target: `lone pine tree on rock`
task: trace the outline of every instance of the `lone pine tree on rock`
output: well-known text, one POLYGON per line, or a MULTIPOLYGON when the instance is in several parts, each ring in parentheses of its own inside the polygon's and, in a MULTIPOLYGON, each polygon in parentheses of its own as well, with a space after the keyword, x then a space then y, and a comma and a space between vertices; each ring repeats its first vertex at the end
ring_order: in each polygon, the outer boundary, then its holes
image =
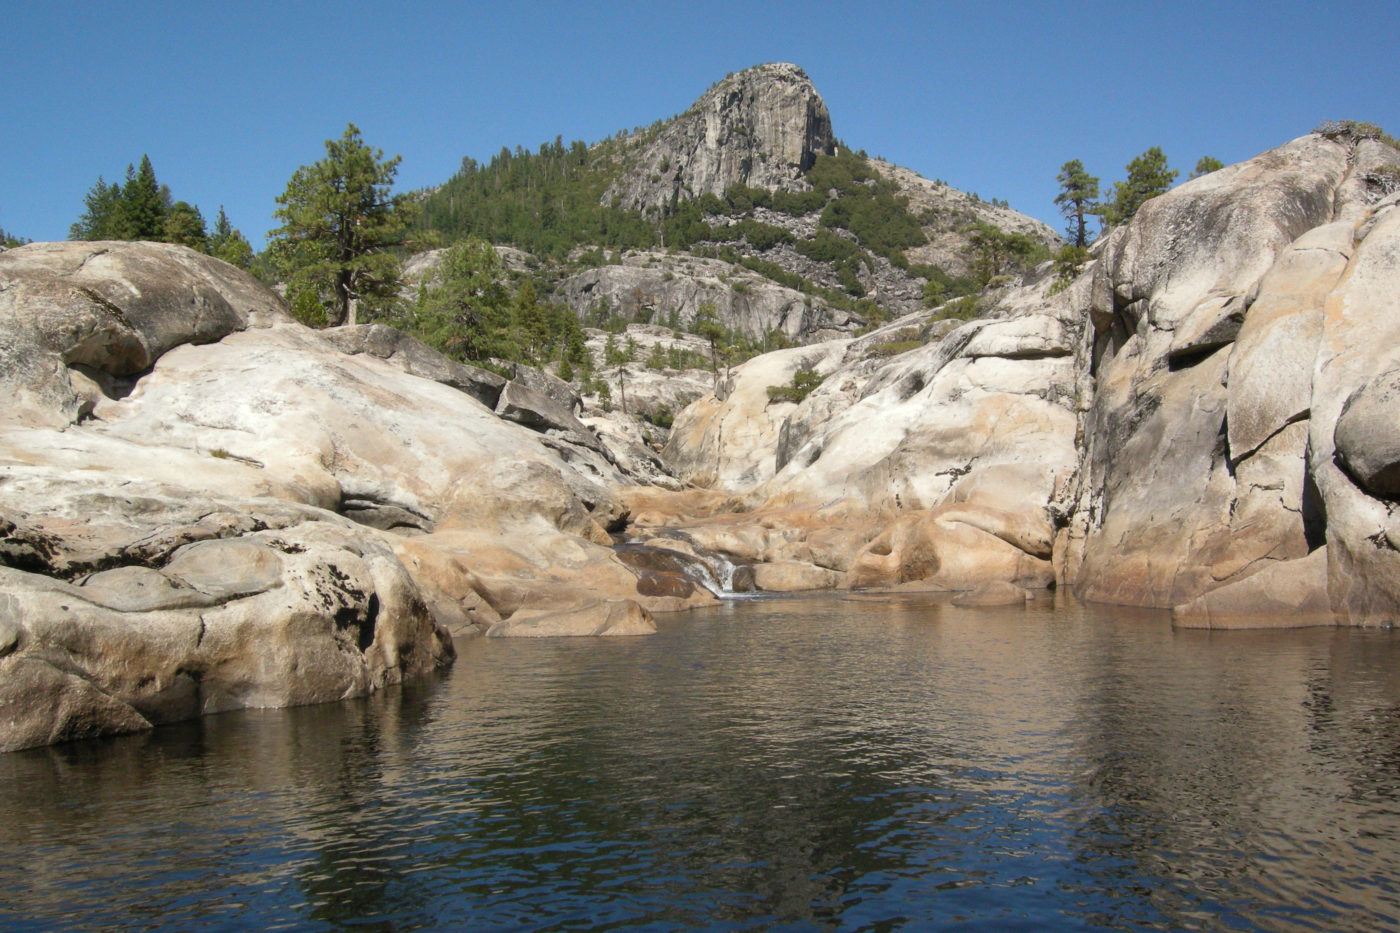
POLYGON ((1062 189, 1054 200, 1069 223, 1067 234, 1074 247, 1085 247, 1088 241, 1086 217, 1094 213, 1099 195, 1099 179, 1089 174, 1080 160, 1074 159, 1063 164, 1057 177, 1062 189))
POLYGON ((311 291, 326 307, 326 321, 333 326, 346 322, 351 316, 352 303, 362 301, 375 304, 392 299, 398 282, 398 260, 386 249, 402 241, 413 208, 402 196, 389 194, 401 157, 383 158, 383 151, 364 144, 358 128, 350 123, 339 140, 326 140, 326 158, 297 169, 277 201, 280 206, 274 213, 283 226, 269 232, 269 248, 274 263, 287 280, 289 296, 311 291))
POLYGON ((1124 181, 1113 184, 1112 200, 1104 205, 1102 214, 1106 222, 1113 227, 1130 221, 1144 202, 1166 192, 1180 173, 1176 170, 1168 168, 1167 159, 1161 148, 1154 146, 1129 162, 1127 166, 1128 178, 1124 181))

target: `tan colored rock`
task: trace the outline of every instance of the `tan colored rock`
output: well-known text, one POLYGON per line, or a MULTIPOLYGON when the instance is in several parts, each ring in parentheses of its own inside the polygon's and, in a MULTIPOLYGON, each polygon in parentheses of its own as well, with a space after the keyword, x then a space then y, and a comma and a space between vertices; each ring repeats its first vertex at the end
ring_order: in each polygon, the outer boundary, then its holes
POLYGON ((1315 543, 1307 480, 1301 468, 1305 429, 1295 424, 1316 408, 1311 359, 1320 335, 1320 312, 1351 251, 1344 228, 1331 224, 1336 193, 1347 172, 1348 148, 1310 135, 1247 162, 1197 179, 1145 204, 1132 223, 1111 235, 1095 270, 1090 315, 1093 327, 1079 356, 1093 374, 1095 397, 1082 425, 1084 448, 1077 496, 1062 547, 1080 556, 1062 561, 1081 598, 1165 607, 1179 604, 1259 570, 1256 562, 1296 559, 1315 543))
POLYGON ((779 435, 784 419, 796 407, 793 402, 771 400, 767 389, 790 385, 794 374, 803 367, 826 373, 839 364, 844 354, 846 342, 834 342, 778 351, 753 358, 734 370, 729 388, 722 399, 712 394, 695 402, 677 419, 662 456, 677 477, 684 482, 736 491, 747 490, 774 476, 779 435))
POLYGON ((698 587, 682 594, 654 589, 645 593, 638 572, 629 569, 611 549, 581 539, 527 526, 508 538, 482 529, 458 528, 400 540, 396 547, 405 564, 415 569, 418 581, 430 600, 447 607, 459 634, 491 630, 501 621, 508 621, 522 611, 560 611, 601 598, 611 602, 632 600, 650 611, 676 611, 714 603, 714 595, 698 587))
POLYGON ((1303 558, 1271 563, 1258 572, 1241 580, 1208 592, 1172 610, 1173 626, 1185 628, 1228 629, 1255 628, 1289 628, 1337 625, 1337 616, 1332 610, 1328 594, 1328 572, 1326 549, 1322 548, 1303 558))
POLYGON ((1288 423, 1305 418, 1311 406, 1313 363, 1322 331, 1323 303, 1345 269, 1352 251, 1353 224, 1333 222, 1308 231, 1286 249, 1261 282, 1259 294, 1249 309, 1229 357, 1227 425, 1231 459, 1239 461, 1253 452, 1288 423))
POLYGON ((444 666, 453 656, 448 634, 435 626, 411 579, 385 546, 362 539, 355 525, 330 516, 318 521, 308 511, 303 522, 232 538, 198 541, 175 548, 161 570, 133 565, 83 576, 76 585, 47 576, 0 567, 0 601, 16 634, 0 683, 0 750, 135 729, 203 714, 250 707, 298 705, 358 696, 444 666))
POLYGON ((1348 171, 1348 148, 1311 134, 1255 158, 1194 179, 1143 205, 1132 223, 1113 233, 1095 273, 1109 283, 1115 310, 1145 342, 1149 359, 1164 357, 1177 332, 1192 329, 1192 318, 1219 312, 1222 299, 1245 295, 1259 282, 1285 248, 1305 232, 1331 221, 1336 190, 1348 171))
POLYGON ((968 592, 963 593, 952 600, 952 605, 959 607, 990 607, 1019 605, 1023 606, 1032 596, 1031 592, 1010 582, 1002 581, 993 581, 968 592))
POLYGON ((365 353, 394 363, 404 372, 447 385, 471 396, 494 411, 506 382, 504 378, 492 372, 447 359, 418 340, 382 324, 364 325, 346 325, 321 331, 322 337, 338 350, 350 355, 365 353))
POLYGON ((1319 491, 1325 513, 1330 592, 1334 609, 1350 624, 1393 624, 1400 616, 1400 535, 1391 502, 1377 497, 1357 482, 1362 476, 1376 494, 1388 489, 1383 478, 1388 433, 1384 426, 1394 419, 1383 403, 1387 374, 1400 367, 1400 292, 1394 285, 1400 278, 1400 210, 1385 202, 1357 231, 1361 236, 1345 277, 1326 301, 1323 332, 1314 372, 1309 441, 1309 469, 1319 491), (1354 414, 1344 423, 1343 415, 1352 399, 1354 414), (1353 466, 1359 476, 1343 468, 1349 462, 1364 466, 1353 466))
POLYGON ((843 576, 838 572, 806 562, 785 560, 754 565, 754 582, 757 590, 769 592, 800 592, 835 589, 841 582, 843 576))
POLYGON ((1351 159, 1351 171, 1338 190, 1336 213, 1337 220, 1354 224, 1364 222, 1378 204, 1395 193, 1397 187, 1394 169, 1400 169, 1400 151, 1376 139, 1356 140, 1351 159))
POLYGON ((1381 373, 1354 391, 1347 399, 1336 424, 1334 439, 1341 466, 1360 488, 1374 498, 1388 500, 1400 499, 1400 369, 1381 373))
POLYGON ((153 725, 132 707, 108 695, 84 678, 62 671, 43 659, 26 655, 0 658, 0 753, 68 741, 149 730, 153 725))
MULTIPOLYGON (((1048 282, 1007 307, 1006 317, 940 329, 930 344, 881 363, 865 357, 869 339, 831 344, 818 368, 831 372, 821 387, 788 415, 776 437, 778 472, 742 496, 743 512, 686 523, 685 532, 703 545, 761 563, 754 570, 762 581, 762 565, 796 561, 848 573, 843 585, 862 587, 919 584, 935 588, 965 589, 993 576, 1043 587, 1053 579, 1051 503, 1075 468, 1074 360, 1075 332, 1066 298, 1047 300, 1048 282)), ((726 400, 703 399, 680 417, 667 450, 674 464, 706 465, 715 472, 703 478, 740 492, 762 477, 775 442, 776 405, 758 409, 758 391, 795 371, 801 350, 758 357, 736 371, 734 389, 726 400)))
POLYGON ((887 587, 913 583, 940 590, 972 590, 990 581, 1011 582, 1026 588, 1045 588, 1055 581, 1050 560, 1037 558, 953 514, 948 517, 940 510, 907 512, 884 529, 853 561, 845 582, 850 588, 887 587))
MULTIPOLYGON (((5 371, 25 402, 0 415, 0 566, 0 590, 7 616, 0 661, 17 677, 0 688, 8 719, 0 723, 0 747, 119 731, 226 709, 297 704, 358 696, 447 664, 452 654, 447 629, 478 632, 522 611, 553 614, 598 598, 672 610, 713 598, 641 594, 636 577, 614 559, 607 530, 625 514, 606 486, 625 479, 601 448, 568 440, 569 425, 534 430, 501 420, 479 401, 480 387, 426 348, 372 327, 317 334, 285 318, 278 298, 244 275, 189 251, 148 244, 77 245, 7 251, 0 267, 12 343, 42 365, 5 371), (133 381, 125 370, 139 364, 152 370, 133 381), (84 368, 64 369, 65 355, 81 357, 84 368)), ((625 613, 602 627, 620 632, 644 629, 625 613)))
POLYGON ((554 609, 524 610, 493 626, 485 633, 490 637, 626 636, 654 634, 656 630, 652 615, 632 600, 593 600, 573 607, 554 609))

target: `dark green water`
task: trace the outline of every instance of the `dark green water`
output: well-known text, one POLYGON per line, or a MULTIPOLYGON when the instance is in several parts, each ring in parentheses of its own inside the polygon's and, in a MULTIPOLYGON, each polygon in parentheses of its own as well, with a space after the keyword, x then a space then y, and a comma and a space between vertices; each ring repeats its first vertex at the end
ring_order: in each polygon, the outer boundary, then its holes
POLYGON ((467 640, 450 675, 363 702, 218 716, 136 737, 0 755, 0 929, 91 929, 897 929, 1170 929, 1367 930, 1400 928, 1400 637, 1385 631, 1173 632, 1164 614, 1099 607, 966 610, 923 602, 825 598, 733 603, 717 611, 666 618, 651 639, 467 640))

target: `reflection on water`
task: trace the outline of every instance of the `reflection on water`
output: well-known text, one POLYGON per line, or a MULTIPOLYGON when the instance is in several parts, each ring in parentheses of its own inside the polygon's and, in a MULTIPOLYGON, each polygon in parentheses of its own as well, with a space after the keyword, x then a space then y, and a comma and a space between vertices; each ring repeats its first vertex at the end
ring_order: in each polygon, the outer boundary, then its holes
POLYGON ((0 928, 228 929, 594 928, 1007 929, 1379 929, 1400 925, 1400 639, 1384 631, 1173 632, 1163 613, 1044 604, 1024 610, 963 610, 933 602, 834 598, 754 601, 665 620, 651 639, 467 640, 450 675, 366 701, 291 710, 228 714, 133 737, 0 756, 0 928))

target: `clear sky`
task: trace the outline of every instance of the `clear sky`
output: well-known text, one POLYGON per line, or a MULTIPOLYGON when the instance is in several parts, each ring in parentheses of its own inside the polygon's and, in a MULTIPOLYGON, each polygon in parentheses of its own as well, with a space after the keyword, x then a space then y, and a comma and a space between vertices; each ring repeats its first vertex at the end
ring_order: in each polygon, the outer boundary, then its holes
POLYGON ((211 222, 220 205, 258 248, 273 226, 274 201, 295 169, 324 155, 323 143, 354 121, 370 144, 401 157, 399 191, 437 184, 452 176, 464 155, 485 161, 503 145, 534 147, 557 136, 588 141, 680 112, 725 73, 772 60, 801 64, 828 104, 837 136, 853 146, 1064 227, 1052 203, 1059 165, 1077 157, 1106 184, 1121 178, 1128 159, 1157 144, 1184 177, 1202 154, 1237 162, 1307 132, 1324 119, 1366 119, 1400 135, 1400 2, 1217 2, 1208 4, 995 2, 828 3, 805 2, 393 3, 236 2, 223 4, 0 0, 0 60, 6 80, 0 99, 0 229, 36 240, 64 239, 97 175, 116 181, 145 152, 175 198, 196 203, 211 222))

